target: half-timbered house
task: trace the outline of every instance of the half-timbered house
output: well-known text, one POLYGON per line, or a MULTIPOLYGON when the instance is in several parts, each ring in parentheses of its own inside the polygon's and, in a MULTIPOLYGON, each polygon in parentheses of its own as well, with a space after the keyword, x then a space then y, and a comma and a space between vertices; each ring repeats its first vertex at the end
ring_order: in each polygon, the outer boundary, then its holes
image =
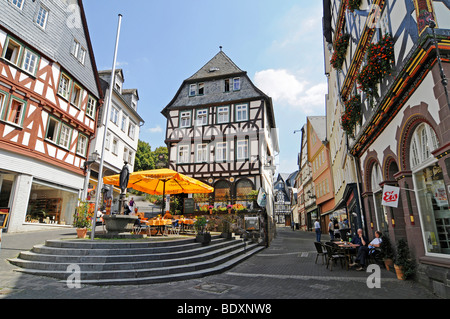
POLYGON ((408 0, 404 1, 364 0, 360 1, 324 0, 324 36, 326 44, 325 59, 331 59, 333 67, 328 66, 329 85, 336 88, 335 106, 341 108, 341 121, 347 133, 349 152, 357 159, 358 173, 357 184, 361 183, 364 211, 363 227, 371 238, 377 229, 389 235, 394 245, 400 239, 406 239, 418 263, 417 278, 440 295, 448 298, 449 286, 445 279, 450 273, 450 212, 449 208, 450 184, 450 105, 444 79, 450 77, 450 2, 441 0, 408 0), (383 206, 383 189, 386 184, 400 189, 397 207, 383 206))
POLYGON ((246 196, 253 190, 264 189, 268 195, 268 213, 273 214, 273 170, 274 159, 279 151, 272 99, 254 85, 245 71, 241 70, 222 50, 192 76, 184 81, 173 99, 161 112, 167 119, 166 143, 169 151, 170 168, 179 172, 206 182, 215 188, 215 202, 229 202, 246 196))
POLYGON ((12 232, 38 229, 43 227, 69 225, 73 222, 73 215, 84 185, 84 164, 89 153, 90 142, 96 132, 97 112, 102 102, 102 95, 82 1, 57 1, 6 0, 0 2, 0 206, 10 210, 8 230, 12 232))

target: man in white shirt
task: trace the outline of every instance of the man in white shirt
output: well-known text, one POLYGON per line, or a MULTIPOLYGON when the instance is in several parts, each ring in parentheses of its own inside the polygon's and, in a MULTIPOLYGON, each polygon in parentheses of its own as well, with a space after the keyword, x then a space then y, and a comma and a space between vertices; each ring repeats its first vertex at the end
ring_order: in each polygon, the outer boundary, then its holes
POLYGON ((316 235, 316 241, 319 242, 321 241, 321 231, 320 224, 318 220, 316 220, 314 224, 316 235))

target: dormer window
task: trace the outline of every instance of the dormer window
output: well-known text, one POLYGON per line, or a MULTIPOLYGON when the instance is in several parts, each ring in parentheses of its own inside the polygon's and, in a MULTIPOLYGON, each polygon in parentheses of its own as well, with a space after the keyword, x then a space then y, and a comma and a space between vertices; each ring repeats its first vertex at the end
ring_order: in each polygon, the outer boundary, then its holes
POLYGON ((200 83, 196 84, 191 84, 189 87, 189 96, 191 97, 199 95, 204 95, 205 93, 205 87, 204 83, 200 83))
POLYGON ((241 89, 241 85, 240 78, 234 78, 233 81, 233 91, 239 91, 241 89))
POLYGON ((198 86, 198 95, 204 95, 204 89, 205 91, 204 84, 205 83, 199 83, 198 86))
POLYGON ((239 77, 231 79, 225 79, 224 82, 224 92, 239 91, 241 88, 241 81, 239 77))
POLYGON ((120 82, 116 80, 115 85, 115 90, 120 93, 121 93, 121 84, 120 82))

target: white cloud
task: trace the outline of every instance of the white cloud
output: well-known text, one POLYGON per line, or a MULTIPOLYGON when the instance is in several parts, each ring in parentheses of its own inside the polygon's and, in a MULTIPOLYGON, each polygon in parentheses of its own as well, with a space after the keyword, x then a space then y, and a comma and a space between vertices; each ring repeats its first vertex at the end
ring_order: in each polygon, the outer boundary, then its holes
POLYGON ((293 74, 287 70, 283 69, 268 69, 256 73, 254 79, 256 86, 271 97, 276 105, 281 107, 286 106, 303 112, 308 115, 324 109, 325 97, 327 90, 327 83, 312 83, 301 77, 293 74))
POLYGON ((162 131, 162 129, 160 125, 155 126, 157 127, 149 128, 148 131, 150 133, 161 133, 162 131))

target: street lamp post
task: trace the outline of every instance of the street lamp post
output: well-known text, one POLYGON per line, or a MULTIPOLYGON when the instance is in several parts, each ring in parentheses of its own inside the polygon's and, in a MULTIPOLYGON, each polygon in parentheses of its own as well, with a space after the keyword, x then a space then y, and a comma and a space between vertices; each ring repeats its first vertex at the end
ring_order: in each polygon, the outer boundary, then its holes
POLYGON ((84 170, 86 171, 86 175, 85 182, 83 190, 82 199, 84 202, 87 198, 87 195, 89 182, 90 178, 91 170, 92 163, 93 164, 99 160, 100 154, 96 151, 95 150, 84 164, 84 170))
POLYGON ((448 83, 448 79, 447 79, 443 69, 439 46, 436 36, 436 32, 435 31, 436 25, 435 21, 434 21, 430 19, 428 22, 429 27, 431 30, 433 36, 433 40, 436 50, 438 64, 441 78, 441 82, 444 88, 447 104, 450 110, 450 101, 447 87, 448 83))
MULTIPOLYGON (((109 88, 109 96, 107 102, 104 131, 102 146, 102 153, 100 161, 98 177, 98 190, 96 193, 95 205, 94 214, 96 214, 98 209, 99 205, 101 190, 103 186, 103 178, 104 158, 106 139, 108 128, 110 110, 112 102, 112 95, 114 87, 115 73, 116 69, 117 55, 121 26, 122 16, 123 15, 119 14, 119 19, 118 23, 116 39, 114 55, 109 88)), ((96 218, 94 216, 92 223, 91 240, 95 239, 96 218)))

